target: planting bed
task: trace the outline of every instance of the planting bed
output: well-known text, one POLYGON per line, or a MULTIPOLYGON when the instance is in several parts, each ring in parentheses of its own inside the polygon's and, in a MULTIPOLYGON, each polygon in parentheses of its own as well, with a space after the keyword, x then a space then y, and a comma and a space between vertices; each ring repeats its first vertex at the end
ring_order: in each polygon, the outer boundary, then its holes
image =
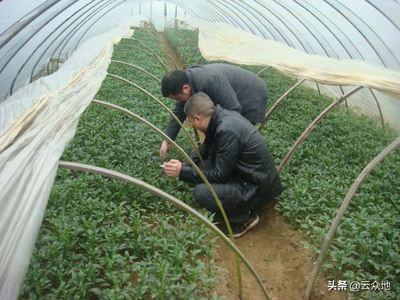
MULTIPOLYGON (((186 214, 177 210, 163 200, 123 183, 96 176, 59 169, 21 295, 22 298, 121 298, 185 298, 207 296, 213 288, 214 272, 210 268, 212 262, 210 237, 205 227, 186 214)), ((161 139, 143 124, 133 122, 120 113, 92 104, 82 116, 74 139, 63 155, 62 160, 86 163, 116 170, 141 179, 162 189, 189 204, 193 204, 188 186, 162 175, 158 151, 161 139)), ((120 105, 144 117, 162 129, 169 116, 149 97, 138 90, 121 81, 107 77, 95 98, 120 105)), ((143 67, 161 79, 165 71, 153 57, 135 46, 138 42, 124 38, 114 49, 113 59, 124 61, 143 67)), ((133 68, 112 62, 108 72, 134 81, 161 99, 159 82, 133 68)), ((163 51, 150 35, 135 31, 134 37, 154 45, 153 50, 163 59, 163 51)), ((166 100, 166 104, 172 107, 173 102, 166 100)))
MULTIPOLYGON (((389 128, 382 128, 377 121, 357 113, 343 106, 336 109, 323 121, 298 150, 281 175, 285 186, 285 191, 279 198, 277 209, 293 224, 299 227, 309 238, 309 246, 318 251, 341 202, 353 182, 365 166, 381 151, 394 140, 397 134, 389 128)), ((391 283, 391 292, 385 293, 383 297, 392 297, 400 291, 400 153, 398 150, 382 162, 367 179, 353 200, 330 247, 324 266, 329 278, 339 280, 356 281, 387 281, 391 283)), ((294 142, 313 119, 331 103, 332 98, 320 95, 314 90, 304 86, 298 86, 284 101, 271 116, 262 132, 266 139, 277 166, 294 142)), ((169 29, 169 34, 171 41, 179 51, 183 51, 182 56, 192 62, 198 60, 196 32, 179 29, 169 29), (193 42, 190 47, 188 35, 193 42)), ((270 92, 268 107, 296 82, 272 69, 268 69, 259 75, 267 82, 270 92)), ((241 66, 256 73, 263 68, 241 66)))
MULTIPOLYGON (((213 247, 215 240, 208 230, 192 218, 163 201, 135 187, 97 176, 59 169, 20 298, 136 298, 179 299, 215 297, 216 275, 213 247)), ((298 150, 281 175, 285 189, 275 207, 295 226, 307 235, 310 248, 317 251, 341 202, 353 181, 369 161, 397 136, 388 128, 381 128, 376 121, 341 107, 334 110, 318 127, 298 150)), ((387 281, 391 283, 391 291, 372 295, 372 297, 395 298, 400 291, 400 222, 399 218, 400 196, 400 154, 398 150, 387 158, 367 179, 351 203, 325 259, 324 268, 327 278, 339 280, 387 281)), ((158 151, 162 138, 140 123, 135 123, 117 112, 92 104, 82 116, 74 139, 61 159, 95 165, 119 171, 141 179, 194 206, 189 187, 185 184, 162 176, 158 151)), ((273 114, 262 132, 278 165, 292 144, 308 125, 333 100, 301 85, 289 95, 273 114)), ((148 96, 124 82, 108 76, 95 98, 119 105, 144 117, 163 130, 169 115, 148 96)), ((166 70, 138 41, 123 39, 114 49, 113 59, 141 66, 160 79, 166 70)), ((201 57, 197 47, 197 32, 188 30, 168 29, 166 35, 173 48, 177 49, 187 65, 197 64, 201 57)), ((160 83, 140 71, 119 63, 111 62, 108 72, 123 77, 143 87, 160 99, 160 83)), ((296 81, 270 69, 259 75, 267 82, 270 92, 268 107, 296 81)), ((150 47, 166 63, 162 45, 147 30, 137 29, 133 36, 150 47)), ((181 132, 177 142, 189 151, 190 144, 181 132)), ((256 73, 261 67, 244 67, 256 73)), ((169 158, 180 157, 176 151, 172 151, 169 158)), ((163 102, 172 108, 173 103, 165 98, 163 102)))

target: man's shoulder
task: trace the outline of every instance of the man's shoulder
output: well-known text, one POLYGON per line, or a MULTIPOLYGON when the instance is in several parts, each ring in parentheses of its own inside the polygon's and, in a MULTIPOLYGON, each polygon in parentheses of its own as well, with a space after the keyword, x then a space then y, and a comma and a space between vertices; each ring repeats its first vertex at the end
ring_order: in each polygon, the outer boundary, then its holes
POLYGON ((185 72, 190 74, 190 78, 195 82, 197 90, 200 91, 206 91, 210 83, 212 83, 215 79, 216 74, 216 70, 213 68, 211 68, 207 65, 195 65, 185 70, 185 72))
POLYGON ((246 131, 248 126, 248 121, 239 113, 235 111, 225 110, 227 109, 221 109, 221 111, 219 115, 219 121, 218 130, 226 134, 233 134, 239 136, 244 132, 242 131, 246 131))

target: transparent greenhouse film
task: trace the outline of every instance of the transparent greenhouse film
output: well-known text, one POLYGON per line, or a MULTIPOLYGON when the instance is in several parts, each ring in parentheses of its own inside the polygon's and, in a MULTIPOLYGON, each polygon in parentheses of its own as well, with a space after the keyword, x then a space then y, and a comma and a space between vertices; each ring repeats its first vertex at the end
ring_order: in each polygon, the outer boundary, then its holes
MULTIPOLYGON (((256 127, 270 148, 285 191, 259 214, 261 223, 243 240, 257 251, 248 266, 267 298, 267 282, 272 299, 300 298, 304 289, 296 280, 304 278, 305 299, 330 297, 326 282, 333 273, 347 280, 385 280, 393 285, 381 295, 395 299, 400 287, 397 277, 399 268, 398 212, 400 107, 400 1, 344 0, 320 1, 282 0, 218 1, 56 0, 39 0, 33 3, 22 0, 0 0, 0 177, 0 299, 84 297, 184 298, 259 298, 256 289, 248 285, 250 276, 242 276, 236 255, 236 271, 225 273, 234 297, 218 289, 226 284, 212 273, 214 267, 225 269, 224 254, 207 232, 186 222, 187 216, 181 217, 125 185, 79 178, 73 172, 57 173, 59 168, 79 170, 142 185, 136 178, 145 179, 148 191, 165 195, 164 199, 188 212, 192 210, 175 199, 196 204, 192 186, 169 180, 159 168, 164 158, 157 150, 161 136, 173 146, 169 154, 190 162, 201 178, 204 161, 198 167, 185 151, 191 148, 198 153, 199 141, 168 107, 175 102, 160 97, 160 86, 165 72, 216 62, 240 67, 266 83, 269 93, 266 102, 265 121, 256 127), (84 256, 68 263, 66 258, 48 253, 65 233, 65 225, 89 231, 92 226, 105 231, 93 234, 88 248, 70 249, 64 245, 81 245, 86 236, 75 235, 61 247, 60 253, 84 256), (176 142, 161 131, 171 114, 182 128, 176 142), (130 248, 124 257, 111 255, 106 272, 103 251, 109 245, 116 249, 130 248), (62 281, 66 292, 58 295, 57 278, 76 277, 62 281), (129 213, 114 214, 110 208, 129 208, 129 213), (292 236, 279 225, 295 225, 292 236), (75 223, 63 218, 67 213, 80 219, 75 223), (150 247, 142 242, 145 235, 152 236, 150 247), (82 164, 99 160, 98 167, 82 164), (266 233, 261 226, 278 229, 266 233), (90 219, 95 210, 99 223, 90 219), (282 256, 286 244, 292 251, 282 256), (311 246, 303 252, 302 241, 311 246), (96 248, 101 259, 92 258, 96 248), (163 244, 163 252, 158 252, 158 242, 163 244), (110 223, 103 222, 104 216, 110 216, 110 223), (87 228, 79 223, 81 219, 87 221, 87 228), (305 235, 308 240, 298 237, 294 232, 305 235), (126 117, 140 122, 133 125, 126 117), (64 211, 56 215, 54 207, 64 211), (323 289, 315 279, 323 280, 323 289)), ((208 179, 203 177, 216 203, 223 207, 208 179)), ((346 297, 369 297, 346 290, 346 297)), ((211 228, 219 234, 207 219, 192 211, 211 228)), ((227 225, 229 236, 233 239, 232 229, 227 225)), ((223 212, 225 225, 230 223, 223 212)))
MULTIPOLYGON (((226 61, 246 65, 260 65, 271 66, 286 75, 300 79, 305 79, 327 85, 362 86, 377 90, 385 94, 380 99, 382 109, 385 113, 385 122, 389 123, 395 129, 400 130, 399 120, 400 116, 400 71, 369 64, 360 60, 344 59, 340 60, 321 56, 308 54, 274 41, 264 39, 245 31, 223 23, 210 23, 199 20, 180 20, 180 27, 199 28, 199 48, 204 58, 210 61, 226 61)), ((369 103, 374 101, 369 92, 351 102, 356 106, 360 107, 362 112, 370 114, 377 114, 377 108, 369 103)))
POLYGON ((353 60, 338 60, 330 58, 308 54, 291 48, 282 44, 260 38, 247 32, 222 23, 210 23, 202 21, 195 21, 193 20, 188 23, 195 28, 199 28, 199 48, 205 58, 211 61, 225 60, 233 63, 251 65, 263 65, 272 66, 286 75, 299 78, 304 78, 327 84, 360 85, 378 89, 389 94, 400 98, 400 72, 381 67, 373 66, 361 61, 353 60))
POLYGON ((24 277, 45 210, 58 165, 58 161, 66 146, 73 137, 81 114, 89 104, 100 87, 105 76, 111 57, 114 43, 118 42, 121 38, 131 36, 132 30, 125 25, 93 38, 84 43, 61 67, 58 71, 49 76, 44 77, 21 89, 0 106, 1 127, 3 131, 0 142, 2 151, 0 157, 0 188, 2 192, 0 196, 0 299, 17 299, 20 285, 24 277), (18 140, 14 139, 18 134, 18 140))

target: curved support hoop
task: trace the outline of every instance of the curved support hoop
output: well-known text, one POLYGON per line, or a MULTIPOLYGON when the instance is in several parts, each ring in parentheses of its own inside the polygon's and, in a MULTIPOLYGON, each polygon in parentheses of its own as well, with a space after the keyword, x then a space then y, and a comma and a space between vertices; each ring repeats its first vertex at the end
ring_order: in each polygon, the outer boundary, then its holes
MULTIPOLYGON (((171 45, 176 48, 176 46, 172 43, 170 41, 169 35, 174 36, 178 35, 177 34, 177 31, 181 29, 179 26, 175 26, 173 27, 169 27, 168 29, 170 33, 166 33, 166 38, 171 45)), ((196 42, 191 38, 192 43, 197 45, 196 54, 197 55, 200 57, 196 64, 200 64, 201 60, 204 59, 198 47, 198 42, 196 42)), ((188 65, 188 64, 185 57, 183 55, 182 58, 186 66, 188 65)), ((193 30, 197 35, 198 37, 198 32, 197 30, 193 30)))
POLYGON ((139 70, 148 75, 158 82, 161 83, 161 80, 154 75, 148 71, 136 65, 128 63, 123 61, 115 60, 111 59, 111 62, 122 64, 126 65, 139 70))
MULTIPOLYGON (((339 84, 340 91, 341 89, 341 94, 344 95, 345 93, 342 86, 340 85, 339 84)), ((345 101, 344 100, 346 108, 348 109, 349 108, 348 103, 346 98, 345 101)))
POLYGON ((155 131, 163 136, 169 142, 176 147, 179 152, 189 161, 193 168, 198 174, 207 186, 211 194, 213 195, 217 205, 219 208, 226 222, 227 227, 230 228, 230 224, 229 223, 224 209, 217 195, 210 184, 207 179, 202 172, 185 151, 174 141, 170 138, 163 132, 147 120, 132 112, 117 105, 98 100, 93 100, 92 102, 99 105, 122 112, 130 118, 137 120, 139 120, 155 131))
MULTIPOLYGON (((177 144, 163 132, 154 125, 145 119, 134 113, 128 110, 116 105, 102 101, 97 100, 93 100, 92 102, 99 105, 103 106, 107 108, 114 109, 123 113, 132 119, 139 120, 153 130, 160 134, 173 145, 174 145, 179 152, 185 157, 191 165, 195 171, 201 178, 207 187, 207 188, 213 197, 223 217, 224 222, 228 230, 230 239, 233 241, 233 232, 224 209, 220 201, 218 196, 207 179, 202 172, 185 151, 177 144)), ((240 269, 240 265, 238 260, 236 257, 236 266, 239 285, 239 290, 240 296, 242 293, 242 282, 240 269)), ((201 157, 200 152, 198 157, 201 157)))
POLYGON ((153 39, 150 41, 146 41, 142 40, 140 41, 150 47, 159 47, 159 40, 155 41, 156 37, 153 36, 153 34, 147 31, 145 34, 145 30, 140 30, 144 27, 137 27, 137 29, 134 29, 134 33, 135 35, 139 35, 140 38, 145 38, 150 37, 153 39))
MULTIPOLYGON (((31 70, 30 77, 30 81, 31 83, 34 76, 35 71, 39 63, 45 55, 50 48, 54 45, 61 35, 61 33, 56 36, 42 52, 38 58, 37 58, 35 63, 31 70)), ((80 12, 80 14, 68 25, 64 28, 63 29, 63 34, 66 33, 69 28, 74 25, 79 27, 81 22, 82 21, 78 22, 78 20, 93 9, 97 4, 102 3, 100 2, 95 4, 90 8, 83 11, 82 12, 83 7, 81 7, 80 12)), ((64 40, 61 40, 55 48, 55 49, 49 57, 49 62, 55 54, 57 49, 63 44, 64 40)), ((57 29, 56 28, 48 35, 51 35, 55 33, 57 29)), ((66 35, 65 39, 69 36, 74 29, 73 29, 66 35)), ((76 14, 73 14, 69 17, 71 18, 76 14)), ((48 74, 49 72, 49 65, 47 68, 48 74)), ((63 25, 63 22, 62 24, 59 25, 63 25)), ((66 21, 68 20, 67 18, 66 21)))
MULTIPOLYGON (((148 55, 155 59, 155 61, 161 65, 164 70, 168 71, 168 69, 165 65, 161 58, 156 55, 155 55, 146 49, 144 49, 141 47, 137 45, 127 44, 121 44, 121 43, 117 46, 119 47, 126 48, 136 48, 141 50, 148 55)), ((118 48, 114 50, 124 50, 124 49, 118 49, 118 48)), ((126 50, 124 51, 129 51, 127 50, 125 49, 126 50)))
POLYGON ((370 87, 369 89, 373 97, 378 109, 380 117, 380 122, 381 120, 382 127, 384 127, 384 121, 383 114, 381 109, 380 104, 375 94, 370 87))
POLYGON ((0 50, 5 45, 21 31, 33 21, 50 8, 59 2, 58 0, 48 0, 41 4, 37 7, 24 16, 8 28, 0 35, 0 50))
POLYGON ((243 254, 232 241, 228 238, 211 222, 205 217, 195 210, 183 202, 163 191, 141 180, 129 176, 119 172, 95 166, 77 163, 63 161, 59 161, 59 166, 66 169, 81 171, 87 173, 99 175, 120 181, 140 187, 150 193, 163 199, 189 214, 197 219, 218 235, 245 265, 256 280, 259 286, 261 287, 266 299, 270 298, 268 293, 261 279, 253 267, 243 254))
MULTIPOLYGON (((55 27, 46 37, 42 40, 25 60, 24 62, 19 68, 12 82, 8 92, 11 95, 13 92, 15 83, 22 70, 26 65, 31 58, 35 55, 38 50, 51 36, 55 35, 60 28, 69 20, 73 18, 76 15, 81 12, 82 9, 85 8, 91 4, 92 3, 86 3, 88 4, 84 5, 81 9, 76 11, 62 22, 55 27)), ((34 70, 48 48, 49 49, 58 36, 55 38, 52 43, 51 41, 47 47, 36 61, 33 68, 32 67, 31 74, 28 82, 32 82, 32 78, 33 76, 34 70)), ((94 4, 94 5, 86 10, 87 11, 88 11, 93 8, 96 4, 94 4)), ((86 12, 84 12, 80 14, 82 15, 86 12)))
POLYGON ((358 31, 358 33, 362 36, 366 43, 367 43, 385 67, 388 67, 387 64, 383 58, 381 54, 373 44, 364 31, 359 28, 360 26, 354 23, 349 15, 347 15, 351 13, 367 27, 365 28, 369 28, 371 31, 380 41, 393 57, 396 61, 399 65, 399 63, 396 57, 391 50, 387 45, 381 38, 364 20, 360 19, 360 17, 349 9, 348 7, 341 3, 336 1, 336 6, 332 3, 331 4, 332 1, 323 0, 323 2, 330 6, 332 8, 336 11, 352 25, 354 29, 358 31), (346 14, 345 12, 346 9, 346 14))
POLYGON ((261 130, 269 117, 276 108, 283 100, 284 98, 288 96, 288 94, 294 90, 297 87, 303 83, 306 79, 303 79, 299 81, 286 91, 272 106, 267 112, 265 116, 265 120, 263 124, 260 126, 259 130, 261 130))
POLYGON ((322 120, 332 109, 349 97, 355 93, 363 88, 363 86, 359 86, 339 98, 331 104, 313 120, 292 146, 286 155, 283 159, 281 163, 277 168, 279 173, 281 172, 283 168, 289 161, 294 154, 294 153, 297 149, 302 143, 309 135, 322 120))
POLYGON ((329 246, 329 245, 333 238, 346 209, 350 203, 356 192, 363 182, 364 180, 369 174, 381 161, 398 147, 400 146, 400 137, 399 137, 389 145, 366 166, 353 183, 345 197, 339 209, 338 210, 335 218, 332 222, 328 232, 325 238, 324 244, 319 252, 318 258, 314 265, 312 272, 309 278, 303 300, 308 300, 310 296, 313 286, 322 264, 325 255, 329 246))
POLYGON ((319 85, 317 81, 315 81, 317 89, 319 95, 321 95, 321 91, 319 85))
POLYGON ((153 36, 155 41, 160 41, 159 33, 152 22, 151 22, 149 27, 144 27, 146 28, 142 27, 146 32, 147 30, 147 33, 153 36))
MULTIPOLYGON (((83 18, 78 22, 75 21, 69 25, 73 25, 71 31, 67 34, 61 42, 54 50, 52 54, 49 58, 50 60, 54 58, 56 52, 60 49, 56 60, 57 64, 57 70, 59 67, 59 63, 61 60, 62 54, 69 43, 70 43, 71 39, 75 37, 78 33, 92 18, 97 16, 101 11, 114 2, 113 0, 104 3, 100 6, 86 15, 88 13, 82 14, 83 18)), ((89 29, 93 27, 96 22, 106 14, 119 5, 123 3, 121 2, 114 6, 113 6, 103 13, 95 21, 95 22, 88 26, 79 38, 76 47, 77 47, 83 37, 89 29)), ((65 57, 66 59, 68 56, 68 50, 65 57)), ((48 71, 49 73, 49 68, 48 71)))
MULTIPOLYGON (((317 29, 313 26, 312 22, 308 22, 306 17, 299 12, 297 11, 293 11, 293 9, 288 9, 287 6, 276 0, 272 1, 277 4, 283 9, 289 13, 293 18, 303 25, 303 26, 315 40, 320 46, 323 51, 324 51, 326 56, 330 57, 329 53, 321 41, 322 40, 329 44, 329 43, 324 36, 320 34, 318 29, 317 29), (319 34, 319 36, 316 36, 315 32, 319 34)), ((333 51, 335 56, 338 58, 336 53, 333 51)))
POLYGON ((259 75, 266 71, 270 68, 272 67, 270 66, 268 66, 262 69, 256 73, 257 76, 261 76, 259 75))
MULTIPOLYGON (((247 12, 245 13, 250 13, 253 18, 258 21, 258 23, 263 27, 261 28, 265 30, 260 30, 257 25, 256 27, 261 34, 263 38, 269 39, 265 33, 266 30, 272 38, 273 39, 277 41, 279 40, 277 36, 270 30, 269 26, 271 26, 271 22, 264 17, 259 11, 245 1, 236 1, 238 6, 240 6, 239 10, 243 10, 247 12), (264 20, 262 20, 257 16, 259 16, 264 20), (269 23, 266 26, 265 23, 269 23), (244 7, 246 5, 248 8, 244 7)), ((255 23, 252 19, 252 24, 255 25, 255 23)))
POLYGON ((138 39, 134 38, 127 38, 130 40, 136 41, 151 53, 152 53, 153 56, 157 58, 157 61, 158 59, 161 65, 162 63, 162 65, 167 72, 168 70, 168 68, 162 59, 148 46, 138 39))
MULTIPOLYGON (((89 31, 94 26, 106 15, 108 14, 113 10, 122 4, 126 2, 126 0, 123 0, 109 8, 99 16, 96 18, 94 22, 89 25, 81 35, 75 45, 75 47, 70 46, 67 51, 66 56, 68 58, 70 52, 73 53, 79 46, 81 42, 85 36, 89 31), (71 51, 72 47, 74 49, 71 51)), ((58 60, 59 61, 61 56, 61 52, 60 52, 58 60)), ((112 2, 113 4, 117 1, 113 0, 112 2)), ((91 18, 90 16, 89 21, 91 18)))
POLYGON ((196 142, 190 135, 183 125, 183 124, 179 119, 165 104, 152 94, 142 87, 126 79, 116 75, 109 73, 107 73, 107 75, 116 79, 120 80, 133 86, 141 91, 150 97, 163 107, 175 120, 184 132, 185 134, 188 138, 192 146, 193 150, 197 152, 199 154, 200 162, 201 160, 201 164, 204 168, 204 163, 202 158, 199 152, 196 142))
POLYGON ((54 11, 51 15, 43 24, 43 25, 37 28, 30 34, 29 38, 25 40, 16 48, 11 56, 7 58, 5 62, 0 68, 0 73, 4 72, 3 71, 14 57, 42 28, 48 24, 60 14, 78 1, 79 0, 73 0, 73 1, 67 4, 66 5, 62 10, 60 9, 54 11))

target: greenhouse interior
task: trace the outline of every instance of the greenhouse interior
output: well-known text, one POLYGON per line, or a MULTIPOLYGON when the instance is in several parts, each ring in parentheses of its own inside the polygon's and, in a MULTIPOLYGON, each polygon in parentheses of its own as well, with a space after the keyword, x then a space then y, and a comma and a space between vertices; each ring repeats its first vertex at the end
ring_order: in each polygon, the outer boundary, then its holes
POLYGON ((400 2, 396 0, 230 0, 156 1, 134 0, 0 0, 0 299, 400 299, 400 2), (245 114, 249 105, 261 117, 254 121, 245 114), (267 175, 282 183, 279 193, 266 179, 267 175))

